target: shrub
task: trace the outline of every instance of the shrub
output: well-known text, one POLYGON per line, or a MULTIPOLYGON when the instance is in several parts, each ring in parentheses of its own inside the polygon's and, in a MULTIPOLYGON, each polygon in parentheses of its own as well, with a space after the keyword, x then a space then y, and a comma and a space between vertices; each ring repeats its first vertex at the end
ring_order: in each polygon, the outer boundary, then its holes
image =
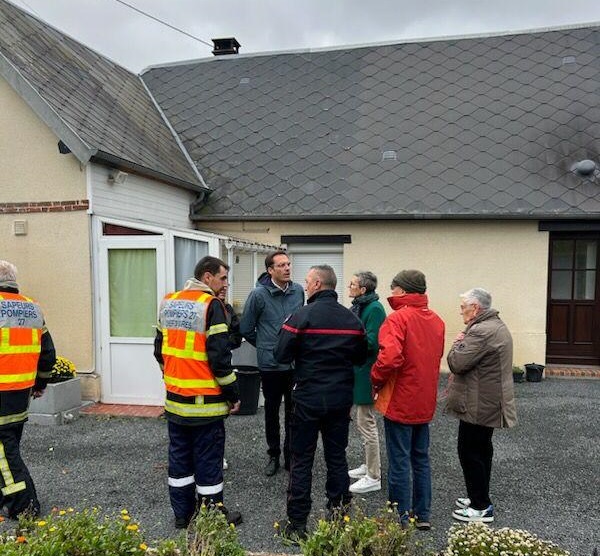
POLYGON ((473 523, 465 526, 461 525, 455 525, 449 531, 447 548, 442 554, 446 556, 519 556, 525 555, 532 556, 569 556, 569 552, 559 548, 551 542, 540 540, 534 535, 526 531, 506 528, 495 530, 482 523, 473 523))
POLYGON ((62 356, 58 356, 50 374, 49 382, 53 383, 60 382, 67 380, 76 376, 76 369, 74 364, 68 359, 62 356))
POLYGON ((223 514, 218 507, 202 504, 198 513, 188 529, 188 548, 183 554, 187 556, 243 556, 247 553, 240 545, 235 527, 229 524, 223 514))
POLYGON ((422 553, 420 543, 413 540, 414 529, 412 525, 405 529, 399 523, 397 511, 390 504, 377 515, 372 517, 366 517, 360 508, 355 509, 354 515, 332 520, 319 520, 316 529, 303 541, 299 541, 303 556, 403 556, 416 555, 422 553))

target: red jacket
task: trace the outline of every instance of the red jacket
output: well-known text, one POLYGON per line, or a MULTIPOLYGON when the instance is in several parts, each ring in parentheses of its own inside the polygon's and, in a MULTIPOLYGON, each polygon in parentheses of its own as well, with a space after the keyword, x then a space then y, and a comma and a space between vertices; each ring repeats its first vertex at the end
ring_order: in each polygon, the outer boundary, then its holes
POLYGON ((440 363, 443 354, 445 325, 441 318, 428 308, 428 299, 426 294, 411 293, 404 296, 392 296, 387 299, 394 311, 385 320, 379 331, 379 353, 371 371, 371 378, 374 390, 379 393, 375 406, 385 417, 393 421, 405 424, 423 424, 431 421, 435 412, 440 363))

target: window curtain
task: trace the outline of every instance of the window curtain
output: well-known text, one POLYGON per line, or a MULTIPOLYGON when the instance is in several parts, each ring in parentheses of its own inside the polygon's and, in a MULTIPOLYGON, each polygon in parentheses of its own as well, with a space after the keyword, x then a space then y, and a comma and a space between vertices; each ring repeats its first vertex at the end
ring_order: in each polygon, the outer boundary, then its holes
POLYGON ((155 333, 157 306, 156 253, 154 249, 111 249, 108 254, 109 262, 110 335, 114 337, 153 337, 155 333))

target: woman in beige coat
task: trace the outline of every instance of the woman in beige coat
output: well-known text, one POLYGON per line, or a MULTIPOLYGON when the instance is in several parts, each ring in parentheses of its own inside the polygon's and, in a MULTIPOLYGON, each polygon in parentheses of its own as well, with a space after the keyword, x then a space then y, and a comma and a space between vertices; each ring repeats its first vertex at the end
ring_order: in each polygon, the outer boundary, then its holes
POLYGON ((512 427, 517 423, 512 374, 512 363, 513 351, 511 335, 495 309, 491 309, 491 294, 480 288, 474 288, 461 295, 461 312, 466 328, 456 339, 448 355, 448 364, 453 375, 448 393, 447 412, 459 418, 458 452, 467 490, 467 497, 457 499, 453 517, 458 520, 490 522, 494 521, 494 510, 489 494, 493 452, 492 437, 494 428, 512 427))

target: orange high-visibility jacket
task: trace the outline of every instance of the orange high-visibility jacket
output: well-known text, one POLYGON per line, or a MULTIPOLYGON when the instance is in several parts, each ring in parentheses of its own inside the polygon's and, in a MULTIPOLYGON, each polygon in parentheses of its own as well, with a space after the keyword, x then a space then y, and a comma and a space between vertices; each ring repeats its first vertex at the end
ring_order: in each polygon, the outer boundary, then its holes
POLYGON ((35 301, 20 294, 4 292, 0 292, 0 391, 22 390, 32 387, 35 382, 41 349, 41 339, 44 326, 44 320, 41 308, 35 301))
POLYGON ((162 305, 159 318, 163 336, 162 351, 164 362, 164 380, 167 391, 184 396, 221 395, 221 389, 210 369, 206 348, 206 340, 208 334, 227 331, 227 324, 222 325, 224 330, 207 329, 207 315, 209 304, 215 298, 206 292, 195 290, 185 290, 166 295, 162 305))

